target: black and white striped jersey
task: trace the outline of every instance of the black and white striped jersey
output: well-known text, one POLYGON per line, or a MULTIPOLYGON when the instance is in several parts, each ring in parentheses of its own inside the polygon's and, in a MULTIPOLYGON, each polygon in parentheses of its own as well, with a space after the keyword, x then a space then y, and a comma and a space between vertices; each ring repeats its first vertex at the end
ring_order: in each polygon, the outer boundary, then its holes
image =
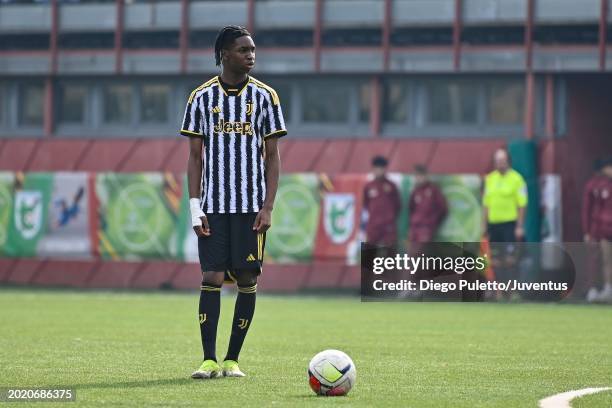
POLYGON ((266 193, 264 165, 265 155, 265 140, 271 137, 281 137, 287 134, 278 95, 271 87, 252 77, 237 86, 230 86, 222 82, 218 75, 195 89, 189 97, 180 134, 191 137, 204 137, 203 164, 201 197, 202 209, 205 213, 244 213, 257 212, 262 208, 266 193))

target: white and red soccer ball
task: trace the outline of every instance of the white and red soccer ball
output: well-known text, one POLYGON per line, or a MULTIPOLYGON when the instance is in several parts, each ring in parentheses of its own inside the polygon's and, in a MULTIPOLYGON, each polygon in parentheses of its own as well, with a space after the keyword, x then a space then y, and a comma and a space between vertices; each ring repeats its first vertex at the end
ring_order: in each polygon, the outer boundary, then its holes
POLYGON ((330 349, 321 352, 315 355, 310 362, 308 371, 310 387, 316 394, 326 396, 342 396, 347 394, 356 382, 356 368, 351 358, 344 352, 337 350, 330 349))

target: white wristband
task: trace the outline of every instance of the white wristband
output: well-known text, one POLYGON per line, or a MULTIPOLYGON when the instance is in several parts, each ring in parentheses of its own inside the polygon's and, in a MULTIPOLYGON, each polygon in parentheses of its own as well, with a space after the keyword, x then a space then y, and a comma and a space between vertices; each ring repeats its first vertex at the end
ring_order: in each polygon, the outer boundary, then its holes
POLYGON ((190 210, 191 214, 192 226, 202 226, 202 222, 201 217, 205 216, 205 215, 201 208, 200 199, 198 198, 190 198, 189 200, 190 210))

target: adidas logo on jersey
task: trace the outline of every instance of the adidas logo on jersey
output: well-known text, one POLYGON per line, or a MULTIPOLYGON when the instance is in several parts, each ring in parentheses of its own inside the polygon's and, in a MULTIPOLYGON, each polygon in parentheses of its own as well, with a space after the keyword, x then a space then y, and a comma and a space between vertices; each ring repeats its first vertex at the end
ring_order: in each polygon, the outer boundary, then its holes
POLYGON ((256 261, 256 258, 252 255, 254 254, 249 254, 247 258, 245 259, 249 262, 256 261))
POLYGON ((218 114, 219 112, 220 114, 221 110, 219 106, 215 106, 212 110, 214 114, 215 113, 218 114))

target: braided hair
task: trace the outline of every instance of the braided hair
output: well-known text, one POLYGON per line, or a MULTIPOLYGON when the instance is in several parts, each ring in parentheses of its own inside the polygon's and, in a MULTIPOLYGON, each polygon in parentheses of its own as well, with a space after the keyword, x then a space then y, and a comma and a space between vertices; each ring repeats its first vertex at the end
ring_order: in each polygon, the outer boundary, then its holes
POLYGON ((215 57, 216 65, 219 66, 221 65, 221 51, 230 45, 238 38, 244 36, 251 36, 248 30, 241 26, 231 25, 225 27, 221 29, 217 35, 215 42, 215 57))

